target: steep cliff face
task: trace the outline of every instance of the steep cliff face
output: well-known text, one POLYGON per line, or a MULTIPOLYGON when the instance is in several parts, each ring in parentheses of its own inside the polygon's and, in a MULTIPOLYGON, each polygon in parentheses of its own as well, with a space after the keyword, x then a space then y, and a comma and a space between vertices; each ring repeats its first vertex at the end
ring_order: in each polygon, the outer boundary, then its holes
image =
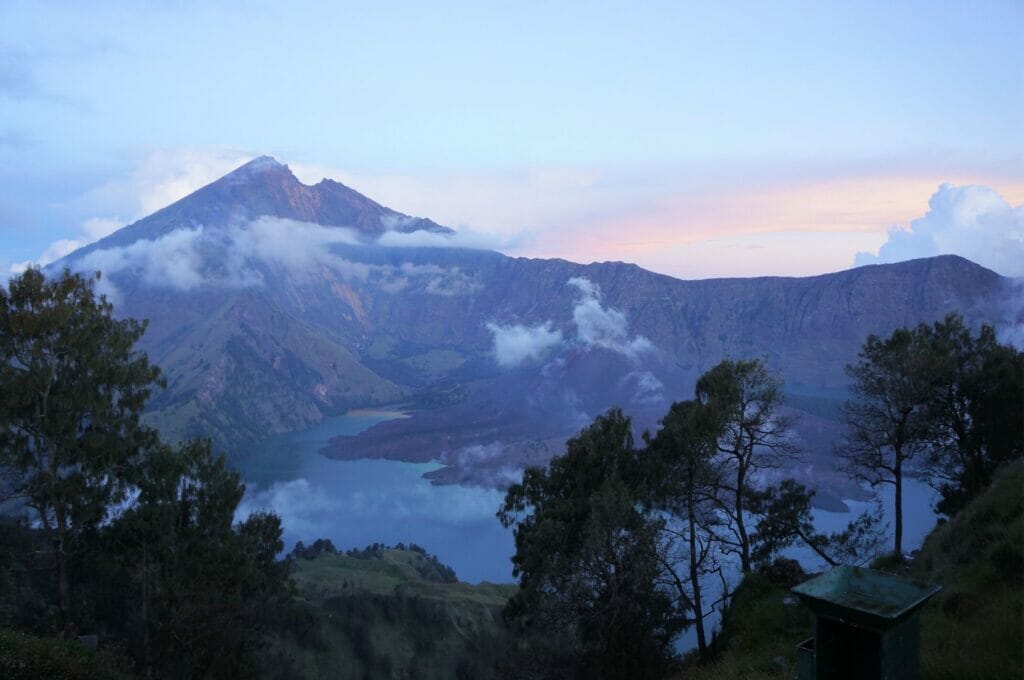
POLYGON ((782 374, 795 396, 794 406, 808 412, 804 436, 813 447, 831 437, 830 411, 845 382, 843 371, 868 334, 933 320, 958 310, 972 323, 1002 321, 1012 282, 961 258, 948 256, 811 277, 682 281, 621 263, 576 264, 562 260, 513 259, 495 252, 449 247, 384 247, 380 236, 425 231, 442 246, 450 229, 388 209, 335 182, 303 186, 285 166, 263 157, 55 265, 102 270, 119 313, 151 320, 142 346, 165 371, 169 388, 152 401, 150 417, 171 439, 200 433, 235 451, 272 434, 305 427, 352 407, 404 403, 419 411, 413 418, 376 427, 355 440, 338 441, 330 454, 448 460, 455 468, 449 479, 465 479, 460 471, 485 465, 493 475, 549 456, 566 436, 612 405, 622 406, 643 424, 653 424, 672 401, 689 396, 695 378, 723 358, 763 357, 782 374))

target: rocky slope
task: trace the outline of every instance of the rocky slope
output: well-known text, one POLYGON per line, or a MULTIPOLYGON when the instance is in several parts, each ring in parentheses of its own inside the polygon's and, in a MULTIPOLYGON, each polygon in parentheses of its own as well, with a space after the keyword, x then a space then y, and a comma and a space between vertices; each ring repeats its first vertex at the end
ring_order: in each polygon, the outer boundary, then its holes
POLYGON ((723 358, 763 357, 786 379, 794 407, 806 413, 800 433, 808 449, 823 450, 834 433, 833 408, 845 382, 843 371, 867 335, 960 312, 972 323, 1005 323, 1013 282, 953 255, 811 277, 682 281, 619 262, 582 265, 560 260, 513 259, 492 251, 446 247, 449 230, 430 221, 394 212, 329 179, 308 187, 275 160, 263 157, 55 265, 104 272, 104 285, 121 313, 151 320, 142 346, 165 371, 169 388, 152 401, 150 418, 171 438, 202 434, 241 456, 246 446, 272 434, 301 428, 356 406, 405 404, 415 417, 377 426, 357 438, 334 441, 330 456, 382 456, 403 459, 441 459, 453 467, 437 474, 440 480, 499 484, 526 462, 545 461, 567 435, 613 404, 622 406, 643 425, 652 425, 672 401, 690 395, 695 377, 723 358))

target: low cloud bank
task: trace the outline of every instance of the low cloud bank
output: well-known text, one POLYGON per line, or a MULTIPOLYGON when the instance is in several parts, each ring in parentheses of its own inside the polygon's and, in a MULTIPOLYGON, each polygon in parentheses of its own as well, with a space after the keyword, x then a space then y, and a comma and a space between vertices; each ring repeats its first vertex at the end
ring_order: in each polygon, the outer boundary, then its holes
POLYGON ((505 326, 488 322, 487 327, 493 335, 493 354, 498 365, 507 368, 516 366, 526 361, 540 359, 553 347, 559 345, 564 340, 561 331, 554 329, 550 321, 536 326, 515 325, 505 326))
MULTIPOLYGON (((584 277, 572 277, 566 284, 577 291, 577 299, 572 308, 573 335, 566 339, 550 320, 534 326, 520 324, 506 325, 491 322, 486 325, 493 335, 492 353, 499 366, 509 368, 531 361, 543 360, 557 347, 570 344, 587 349, 599 348, 617 353, 628 359, 635 368, 620 379, 619 390, 632 394, 635 402, 643 404, 655 404, 663 400, 664 384, 644 364, 656 348, 645 336, 631 334, 628 321, 622 311, 602 305, 602 295, 599 285, 584 277)), ((554 356, 542 367, 542 374, 552 375, 565 369, 564 357, 554 356)))
POLYGON ((1024 276, 1024 205, 1012 206, 990 187, 979 185, 957 186, 943 183, 930 199, 928 212, 922 217, 911 222, 908 228, 896 226, 890 230, 888 241, 882 245, 877 254, 863 252, 856 254, 854 266, 883 263, 890 263, 945 254, 957 254, 1004 275, 1016 277, 1024 276))
POLYGON ((638 335, 630 338, 628 323, 623 313, 613 308, 607 308, 602 305, 600 287, 586 278, 576 277, 569 279, 568 284, 582 293, 573 310, 573 319, 577 332, 577 340, 586 347, 599 347, 619 353, 634 361, 638 360, 642 354, 652 350, 654 346, 645 337, 638 335))
POLYGON ((472 469, 474 480, 498 489, 503 489, 522 480, 523 471, 521 465, 516 465, 514 452, 508 451, 502 442, 492 442, 487 444, 478 444, 444 452, 440 459, 443 464, 465 469, 472 469))
MULTIPOLYGON (((326 268, 343 278, 370 281, 388 292, 398 292, 415 283, 421 284, 425 292, 438 295, 461 295, 479 289, 479 282, 458 269, 408 263, 397 266, 367 264, 346 259, 336 252, 336 247, 357 245, 362 242, 354 230, 270 217, 261 217, 249 223, 226 228, 208 229, 201 227, 179 229, 152 240, 139 240, 127 246, 96 250, 68 260, 65 264, 77 271, 101 271, 107 275, 133 271, 146 285, 189 291, 201 286, 244 287, 263 285, 262 267, 282 268, 297 276, 306 276, 326 268)), ((113 299, 119 294, 107 277, 100 289, 113 299)))
MULTIPOLYGON (((654 349, 652 343, 642 335, 631 336, 628 322, 624 314, 618 310, 602 306, 600 287, 588 279, 574 276, 566 283, 580 294, 573 308, 573 321, 575 333, 571 341, 588 349, 598 347, 618 353, 638 363, 642 355, 654 349)), ((498 365, 506 368, 515 367, 527 361, 541 359, 553 348, 562 344, 565 339, 561 331, 555 328, 551 320, 532 326, 520 324, 504 325, 491 321, 486 326, 493 336, 492 352, 498 365)), ((647 389, 657 380, 648 372, 644 372, 647 377, 637 383, 647 389)))

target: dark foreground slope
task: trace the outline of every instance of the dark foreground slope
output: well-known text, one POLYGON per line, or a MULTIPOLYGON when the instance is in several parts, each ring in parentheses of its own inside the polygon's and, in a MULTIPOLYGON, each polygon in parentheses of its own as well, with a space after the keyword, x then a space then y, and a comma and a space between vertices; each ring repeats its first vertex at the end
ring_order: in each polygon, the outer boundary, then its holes
MULTIPOLYGON (((988 490, 950 521, 937 527, 928 537, 912 564, 898 570, 925 581, 943 585, 943 590, 926 605, 921 614, 921 680, 987 680, 1024 677, 1024 461, 1018 460, 1003 470, 988 490)), ((738 590, 718 636, 719 654, 717 660, 703 667, 689 666, 677 677, 689 680, 788 680, 795 676, 795 645, 810 635, 810 616, 785 587, 760 573, 746 577, 738 590)))
POLYGON ((487 664, 486 651, 480 646, 503 631, 501 611, 515 586, 441 581, 433 576, 423 553, 413 550, 383 549, 356 556, 343 554, 322 554, 311 560, 296 559, 294 574, 300 608, 306 613, 303 622, 293 635, 273 643, 299 677, 364 680, 402 678, 441 679, 477 677, 472 670, 487 664))

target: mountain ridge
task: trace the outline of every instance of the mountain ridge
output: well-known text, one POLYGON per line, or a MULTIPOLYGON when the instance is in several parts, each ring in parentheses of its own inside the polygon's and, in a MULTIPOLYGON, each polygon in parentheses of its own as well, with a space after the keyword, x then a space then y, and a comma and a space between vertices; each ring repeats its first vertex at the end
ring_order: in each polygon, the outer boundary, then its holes
MULTIPOLYGON (((380 425, 353 439, 334 441, 328 455, 345 458, 369 455, 445 462, 450 466, 436 475, 439 480, 494 484, 525 462, 535 463, 558 450, 559 440, 611 405, 623 406, 645 427, 673 401, 688 396, 698 375, 724 358, 760 357, 811 401, 846 384, 842 366, 851 361, 867 336, 961 312, 970 324, 1006 323, 1013 281, 955 255, 806 276, 683 280, 617 262, 580 264, 561 259, 511 258, 495 251, 450 247, 388 247, 375 241, 387 231, 453 233, 435 222, 395 212, 334 181, 302 185, 284 164, 262 156, 171 205, 54 264, 82 268, 85 256, 118 253, 104 277, 118 291, 118 314, 151 320, 141 345, 165 371, 169 389, 153 398, 149 417, 171 437, 212 436, 224 450, 239 451, 273 434, 307 427, 352 408, 404 404, 415 408, 413 418, 380 425), (125 253, 151 249, 147 259, 127 260, 125 253), (171 266, 185 268, 158 276, 147 269, 171 266)), ((833 427, 815 416, 801 434, 808 446, 823 447, 833 427)))
POLYGON ((152 240, 178 229, 202 226, 226 226, 232 223, 242 223, 264 215, 336 227, 347 227, 369 236, 378 236, 388 230, 403 232, 422 230, 443 234, 453 234, 452 230, 428 219, 411 217, 381 205, 339 182, 325 178, 315 185, 305 185, 299 181, 289 167, 270 156, 260 156, 167 206, 71 254, 78 257, 93 251, 114 247, 123 247, 141 239, 152 240))

